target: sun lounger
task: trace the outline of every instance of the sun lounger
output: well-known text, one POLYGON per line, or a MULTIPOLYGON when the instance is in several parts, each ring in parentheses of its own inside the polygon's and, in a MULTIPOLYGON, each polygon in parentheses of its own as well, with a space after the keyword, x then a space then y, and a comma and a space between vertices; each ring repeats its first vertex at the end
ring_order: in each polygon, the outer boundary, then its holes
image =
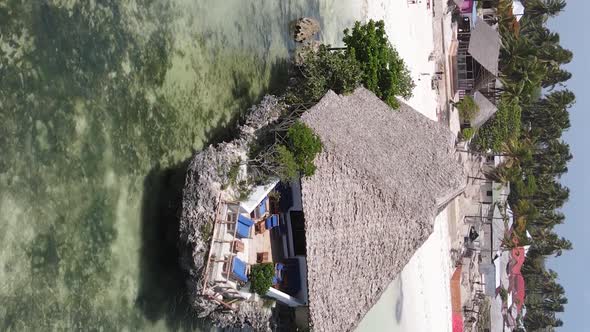
POLYGON ((248 282, 247 271, 247 263, 241 260, 237 257, 233 257, 232 270, 232 275, 237 279, 244 282, 248 282))
POLYGON ((244 238, 248 238, 250 237, 251 229, 252 225, 254 225, 254 221, 253 221, 249 218, 242 215, 239 215, 236 227, 237 227, 236 233, 237 237, 244 238))
POLYGON ((279 220, 278 215, 275 214, 266 219, 265 224, 266 229, 271 229, 278 226, 279 224, 279 220))

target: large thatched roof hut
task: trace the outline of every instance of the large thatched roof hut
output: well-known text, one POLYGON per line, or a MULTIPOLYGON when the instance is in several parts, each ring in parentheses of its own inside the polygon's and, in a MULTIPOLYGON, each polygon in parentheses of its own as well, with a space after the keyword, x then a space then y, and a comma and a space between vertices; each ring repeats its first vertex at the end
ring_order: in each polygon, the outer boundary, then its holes
POLYGON ((312 177, 301 179, 301 190, 305 223, 310 325, 316 331, 350 331, 354 328, 433 230, 433 220, 447 203, 463 191, 466 179, 454 153, 454 137, 446 127, 425 117, 403 103, 400 111, 394 111, 369 91, 361 88, 346 97, 330 92, 315 106, 303 115, 302 120, 320 136, 325 148, 316 160, 317 171, 312 177))

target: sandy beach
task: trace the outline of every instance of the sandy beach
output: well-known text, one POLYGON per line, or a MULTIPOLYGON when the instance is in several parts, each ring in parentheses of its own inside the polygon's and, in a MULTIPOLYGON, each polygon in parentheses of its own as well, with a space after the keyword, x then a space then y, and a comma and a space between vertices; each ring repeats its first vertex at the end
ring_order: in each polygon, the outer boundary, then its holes
POLYGON ((441 332, 452 331, 451 320, 450 285, 452 263, 449 255, 450 241, 448 234, 448 211, 446 208, 436 219, 433 233, 419 250, 415 254, 399 276, 388 287, 377 304, 372 308, 358 326, 357 331, 361 332, 378 331, 404 331, 429 332, 434 331, 441 332))
MULTIPOLYGON (((454 264, 451 257, 451 249, 457 246, 460 239, 460 233, 457 221, 459 214, 457 210, 458 204, 453 202, 438 215, 435 221, 433 233, 414 255, 402 272, 389 286, 377 303, 364 318, 356 329, 360 332, 379 331, 408 331, 425 332, 438 331, 443 332, 452 331, 450 281, 454 264)), ((416 84, 414 95, 407 103, 421 113, 433 120, 441 120, 438 113, 450 96, 444 95, 444 87, 438 91, 432 88, 432 77, 434 73, 444 67, 447 60, 440 55, 450 39, 449 31, 443 32, 444 28, 450 28, 450 18, 439 16, 439 20, 434 22, 433 9, 427 7, 427 1, 423 0, 416 4, 408 4, 406 0, 393 1, 366 1, 366 19, 384 20, 387 33, 392 44, 407 63, 416 84), (438 62, 430 57, 432 53, 439 55, 438 62)), ((456 130, 456 114, 450 114, 450 121, 446 120, 453 130, 456 130)), ((434 0, 437 7, 437 15, 442 15, 443 1, 434 0)))

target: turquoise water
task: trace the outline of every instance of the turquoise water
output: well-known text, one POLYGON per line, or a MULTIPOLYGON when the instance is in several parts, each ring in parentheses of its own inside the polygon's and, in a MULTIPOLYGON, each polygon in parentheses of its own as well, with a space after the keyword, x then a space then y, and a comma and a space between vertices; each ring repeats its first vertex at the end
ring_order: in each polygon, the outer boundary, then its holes
POLYGON ((361 15, 353 0, 342 1, 148 0, 123 1, 109 0, 80 1, 74 0, 21 1, 0 0, 0 304, 0 330, 186 330, 206 327, 189 311, 184 294, 184 277, 177 265, 175 241, 177 200, 182 182, 182 162, 208 143, 231 135, 227 128, 265 93, 279 90, 285 81, 286 60, 291 49, 288 27, 290 21, 303 15, 322 18, 324 40, 335 44, 343 29, 361 15))

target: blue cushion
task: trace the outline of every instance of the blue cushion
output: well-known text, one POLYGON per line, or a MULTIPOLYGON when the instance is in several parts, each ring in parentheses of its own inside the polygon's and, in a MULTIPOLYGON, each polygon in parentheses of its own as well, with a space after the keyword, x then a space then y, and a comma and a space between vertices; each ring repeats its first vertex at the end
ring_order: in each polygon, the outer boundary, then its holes
POLYGON ((235 277, 239 280, 244 282, 248 282, 248 278, 246 274, 247 264, 243 261, 236 257, 233 258, 232 272, 235 277))
POLYGON ((262 216, 266 213, 266 203, 268 199, 269 198, 264 198, 260 204, 259 207, 259 215, 262 216))
POLYGON ((250 236, 250 229, 251 227, 254 223, 251 219, 242 215, 239 215, 237 225, 236 224, 237 229, 236 233, 238 237, 242 238, 246 238, 250 236))
POLYGON ((279 222, 278 215, 273 215, 266 219, 265 224, 266 229, 271 229, 279 225, 279 222))
POLYGON ((238 218, 238 223, 241 223, 248 227, 252 227, 250 226, 254 225, 254 221, 247 217, 241 214, 240 214, 238 218))

